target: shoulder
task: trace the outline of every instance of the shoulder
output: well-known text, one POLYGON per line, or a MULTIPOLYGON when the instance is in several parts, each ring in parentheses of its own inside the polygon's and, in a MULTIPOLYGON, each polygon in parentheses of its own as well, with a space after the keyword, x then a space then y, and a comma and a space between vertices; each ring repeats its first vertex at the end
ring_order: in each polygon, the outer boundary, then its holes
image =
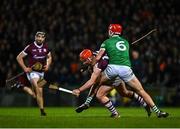
POLYGON ((104 48, 109 41, 109 39, 106 39, 106 41, 105 39, 101 45, 101 48, 104 48))
POLYGON ((25 46, 25 49, 29 49, 29 48, 33 47, 33 43, 29 43, 29 44, 25 46))
POLYGON ((111 39, 111 38, 109 38, 103 41, 105 42, 102 43, 106 43, 112 40, 111 39))
POLYGON ((128 42, 128 40, 127 39, 123 37, 119 37, 120 39, 126 42, 128 42))
POLYGON ((44 43, 43 46, 43 48, 45 48, 49 50, 49 47, 47 43, 44 43))
POLYGON ((46 43, 43 44, 44 47, 48 47, 48 44, 46 43))
POLYGON ((107 39, 104 41, 104 44, 107 44, 117 41, 117 37, 111 37, 107 39))

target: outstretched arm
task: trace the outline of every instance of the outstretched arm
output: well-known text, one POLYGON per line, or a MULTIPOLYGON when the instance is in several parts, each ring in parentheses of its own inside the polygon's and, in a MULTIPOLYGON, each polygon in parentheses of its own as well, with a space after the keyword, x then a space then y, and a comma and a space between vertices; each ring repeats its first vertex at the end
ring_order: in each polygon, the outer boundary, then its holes
POLYGON ((84 91, 89 88, 93 86, 96 82, 98 77, 100 76, 101 71, 102 70, 98 68, 94 68, 93 72, 90 79, 82 86, 79 88, 72 91, 76 94, 80 94, 80 92, 84 91))

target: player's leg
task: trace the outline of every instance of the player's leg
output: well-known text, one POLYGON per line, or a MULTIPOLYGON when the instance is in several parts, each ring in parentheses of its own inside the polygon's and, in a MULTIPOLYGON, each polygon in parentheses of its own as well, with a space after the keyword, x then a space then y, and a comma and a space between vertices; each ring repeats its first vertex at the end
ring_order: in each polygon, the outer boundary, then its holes
MULTIPOLYGON (((26 81, 21 81, 22 85, 18 88, 21 88, 24 92, 28 94, 34 98, 36 98, 36 95, 34 89, 33 90, 30 83, 29 83, 27 78, 23 79, 26 81)), ((42 79, 43 80, 39 80, 38 83, 38 87, 42 88, 47 82, 46 80, 42 79)))
POLYGON ((106 95, 114 88, 109 86, 104 85, 100 86, 100 87, 97 92, 96 96, 99 101, 111 112, 111 117, 116 118, 120 117, 119 113, 118 113, 110 99, 106 96, 106 95))
POLYGON ((127 66, 110 65, 107 65, 109 66, 105 69, 104 73, 105 72, 106 77, 111 79, 112 78, 118 76, 130 86, 141 96, 142 96, 144 100, 152 109, 157 115, 159 117, 167 117, 169 114, 165 112, 160 111, 154 103, 150 96, 146 93, 141 84, 134 74, 131 68, 127 66))
POLYGON ((36 97, 37 103, 40 109, 42 117, 43 116, 47 114, 44 112, 44 106, 43 101, 42 90, 38 87, 37 83, 39 79, 37 78, 33 78, 32 77, 31 82, 34 88, 36 93, 36 97))
POLYGON ((99 82, 101 78, 101 75, 97 78, 96 82, 97 83, 92 86, 91 87, 87 97, 86 96, 86 101, 76 109, 76 112, 79 113, 83 111, 84 110, 88 109, 92 100, 96 94, 98 89, 99 89, 99 82))
POLYGON ((106 95, 113 89, 113 87, 104 85, 102 84, 108 84, 109 82, 110 81, 111 81, 109 77, 107 76, 106 72, 102 72, 101 77, 99 83, 99 88, 96 95, 97 99, 110 111, 112 115, 110 116, 116 118, 120 117, 119 113, 118 113, 113 104, 110 100, 106 95))
POLYGON ((46 114, 44 110, 44 103, 43 98, 42 87, 41 89, 38 85, 38 81, 40 80, 40 75, 36 72, 31 72, 29 76, 27 77, 30 78, 31 83, 34 89, 35 90, 37 103, 40 109, 41 114, 42 116, 46 116, 46 114))
POLYGON ((97 85, 93 85, 90 89, 90 90, 86 99, 84 103, 77 108, 76 107, 76 112, 79 113, 83 111, 84 110, 88 109, 92 100, 96 94, 98 89, 97 85))
POLYGON ((85 103, 86 104, 88 104, 89 105, 91 101, 96 94, 99 88, 98 85, 94 84, 96 85, 94 85, 91 87, 86 100, 85 103))
POLYGON ((47 82, 44 78, 44 73, 39 73, 39 76, 40 78, 37 83, 38 85, 38 86, 40 93, 40 97, 42 101, 42 108, 40 108, 41 114, 42 116, 46 116, 46 114, 44 110, 44 106, 43 93, 43 88, 46 83, 47 85, 47 82))
POLYGON ((32 90, 33 89, 27 86, 23 86, 22 88, 24 92, 25 92, 34 98, 36 98, 36 95, 35 92, 32 90))
POLYGON ((89 105, 93 98, 96 94, 99 88, 99 82, 101 78, 101 74, 97 79, 95 84, 91 87, 86 100, 85 103, 85 104, 89 105))
POLYGON ((160 111, 160 110, 155 104, 152 99, 149 95, 143 88, 141 84, 138 79, 134 76, 131 80, 127 81, 127 84, 133 88, 136 92, 137 93, 144 98, 145 101, 157 115, 159 117, 167 117, 169 114, 165 112, 160 111))
POLYGON ((143 98, 133 91, 127 89, 124 82, 121 80, 121 83, 117 86, 115 86, 115 88, 120 95, 124 97, 127 97, 133 99, 138 102, 138 103, 144 107, 147 112, 148 116, 152 115, 151 114, 151 109, 144 100, 143 98))
POLYGON ((46 116, 46 114, 44 110, 44 106, 43 93, 43 88, 42 87, 38 87, 39 89, 39 94, 41 102, 40 108, 41 114, 42 116, 46 116))

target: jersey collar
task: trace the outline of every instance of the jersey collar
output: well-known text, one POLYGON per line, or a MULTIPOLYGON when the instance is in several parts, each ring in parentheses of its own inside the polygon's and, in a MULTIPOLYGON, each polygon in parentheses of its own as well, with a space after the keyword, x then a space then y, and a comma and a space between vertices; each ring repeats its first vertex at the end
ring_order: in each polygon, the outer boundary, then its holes
POLYGON ((37 44, 34 40, 34 45, 39 48, 42 48, 43 44, 39 45, 37 45, 37 44))
POLYGON ((119 35, 114 35, 111 37, 119 37, 119 35))

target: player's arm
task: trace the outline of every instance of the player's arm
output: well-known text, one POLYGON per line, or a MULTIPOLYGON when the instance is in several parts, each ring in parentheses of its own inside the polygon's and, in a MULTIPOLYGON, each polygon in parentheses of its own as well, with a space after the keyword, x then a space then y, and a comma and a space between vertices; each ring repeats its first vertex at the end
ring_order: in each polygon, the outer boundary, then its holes
POLYGON ((96 82, 101 73, 101 69, 100 69, 96 67, 95 67, 92 74, 90 79, 82 86, 78 89, 73 90, 74 93, 76 94, 80 94, 80 92, 84 91, 94 85, 96 82))
POLYGON ((26 66, 23 59, 27 54, 26 53, 25 54, 23 50, 20 54, 19 52, 19 54, 16 58, 17 61, 21 67, 24 71, 25 72, 30 72, 31 70, 31 68, 27 67, 26 66))
POLYGON ((106 47, 105 42, 103 42, 100 48, 99 52, 94 59, 92 64, 94 65, 101 59, 104 54, 106 49, 105 50, 106 47))
POLYGON ((99 52, 96 57, 95 59, 97 63, 98 60, 99 61, 104 54, 105 52, 105 48, 100 48, 99 52))
POLYGON ((80 92, 81 92, 89 88, 96 83, 96 81, 99 76, 101 72, 101 69, 100 69, 96 67, 95 69, 94 67, 94 70, 92 74, 90 79, 82 86, 79 88, 80 92))
POLYGON ((48 71, 49 68, 52 62, 52 56, 50 51, 47 56, 47 58, 45 68, 45 69, 43 70, 48 71))

